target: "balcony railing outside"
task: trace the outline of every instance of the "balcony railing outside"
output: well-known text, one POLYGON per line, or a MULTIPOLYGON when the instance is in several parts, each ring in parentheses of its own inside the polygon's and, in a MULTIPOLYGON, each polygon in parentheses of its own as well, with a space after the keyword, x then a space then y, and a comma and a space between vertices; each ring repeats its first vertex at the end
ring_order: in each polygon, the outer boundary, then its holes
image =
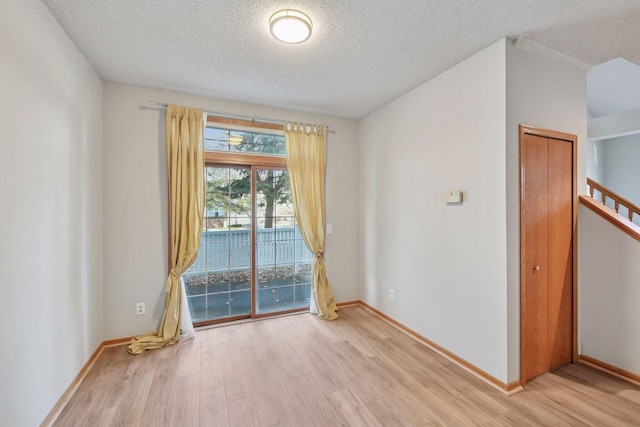
MULTIPOLYGON (((187 272, 186 276, 210 272, 233 271, 246 269, 251 266, 251 229, 246 229, 203 230, 198 258, 187 272)), ((258 229, 256 235, 257 245, 256 249, 257 267, 276 266, 281 267, 311 262, 314 257, 306 246, 297 227, 285 227, 287 228, 258 229)))
MULTIPOLYGON (((207 271, 211 273, 222 271, 244 270, 251 266, 251 230, 246 229, 211 230, 203 231, 200 243, 200 251, 196 260, 185 275, 201 274, 207 271)), ((313 261, 313 256, 307 248, 297 227, 287 227, 285 228, 267 228, 257 230, 256 237, 258 244, 256 248, 257 268, 275 265, 281 267, 313 261)))

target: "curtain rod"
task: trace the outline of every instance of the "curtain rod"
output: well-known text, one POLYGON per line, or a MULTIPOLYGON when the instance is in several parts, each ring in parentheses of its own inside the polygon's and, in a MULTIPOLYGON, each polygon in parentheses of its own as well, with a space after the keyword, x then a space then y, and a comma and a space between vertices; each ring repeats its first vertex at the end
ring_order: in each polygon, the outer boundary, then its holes
MULTIPOLYGON (((243 120, 260 123, 281 125, 284 126, 285 122, 284 120, 251 116, 229 113, 222 112, 211 110, 204 109, 203 111, 208 114, 213 115, 220 117, 243 120)), ((162 103, 155 101, 150 100, 149 104, 163 108, 167 108, 168 103, 162 103)), ((329 133, 335 133, 335 131, 326 126, 326 131, 329 133)))

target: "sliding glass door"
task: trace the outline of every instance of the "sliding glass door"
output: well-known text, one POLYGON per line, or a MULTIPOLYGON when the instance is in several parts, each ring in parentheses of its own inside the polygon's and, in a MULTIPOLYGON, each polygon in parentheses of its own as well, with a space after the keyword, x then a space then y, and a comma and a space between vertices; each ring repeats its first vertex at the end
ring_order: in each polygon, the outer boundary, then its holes
POLYGON ((231 167, 207 167, 205 175, 206 179, 206 206, 199 255, 196 261, 184 276, 193 322, 214 319, 251 316, 251 314, 252 228, 251 192, 244 189, 243 185, 250 187, 251 168, 231 167))
POLYGON ((256 201, 257 212, 256 255, 257 283, 256 291, 256 314, 285 311, 308 306, 310 297, 311 267, 312 256, 306 247, 296 223, 291 198, 288 173, 282 170, 256 169, 257 182, 256 201))
POLYGON ((199 255, 195 263, 184 275, 189 305, 194 323, 199 324, 233 320, 298 310, 309 306, 312 256, 305 246, 296 223, 291 200, 288 175, 286 170, 253 166, 236 166, 214 165, 206 167, 206 209, 199 255))

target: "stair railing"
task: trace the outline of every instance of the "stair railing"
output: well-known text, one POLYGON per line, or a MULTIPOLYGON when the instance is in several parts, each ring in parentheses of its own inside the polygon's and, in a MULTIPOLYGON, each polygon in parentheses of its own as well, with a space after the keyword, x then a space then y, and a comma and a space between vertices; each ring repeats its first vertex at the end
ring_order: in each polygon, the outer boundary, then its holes
POLYGON ((603 205, 606 205, 607 198, 613 199, 615 212, 619 214, 619 207, 621 205, 627 208, 629 221, 632 221, 634 213, 640 216, 640 208, 636 205, 619 195, 591 179, 587 177, 587 182, 589 186, 589 192, 591 197, 594 198, 594 189, 601 193, 601 200, 603 205))

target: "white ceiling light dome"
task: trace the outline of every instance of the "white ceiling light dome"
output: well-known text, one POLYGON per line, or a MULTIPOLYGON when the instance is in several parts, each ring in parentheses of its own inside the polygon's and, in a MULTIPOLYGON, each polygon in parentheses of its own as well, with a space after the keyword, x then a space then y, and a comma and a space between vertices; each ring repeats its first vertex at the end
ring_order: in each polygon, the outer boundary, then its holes
POLYGON ((303 42, 310 38, 312 30, 312 21, 307 15, 299 11, 291 9, 285 9, 277 12, 272 15, 269 21, 271 34, 277 39, 286 43, 294 44, 303 42))

